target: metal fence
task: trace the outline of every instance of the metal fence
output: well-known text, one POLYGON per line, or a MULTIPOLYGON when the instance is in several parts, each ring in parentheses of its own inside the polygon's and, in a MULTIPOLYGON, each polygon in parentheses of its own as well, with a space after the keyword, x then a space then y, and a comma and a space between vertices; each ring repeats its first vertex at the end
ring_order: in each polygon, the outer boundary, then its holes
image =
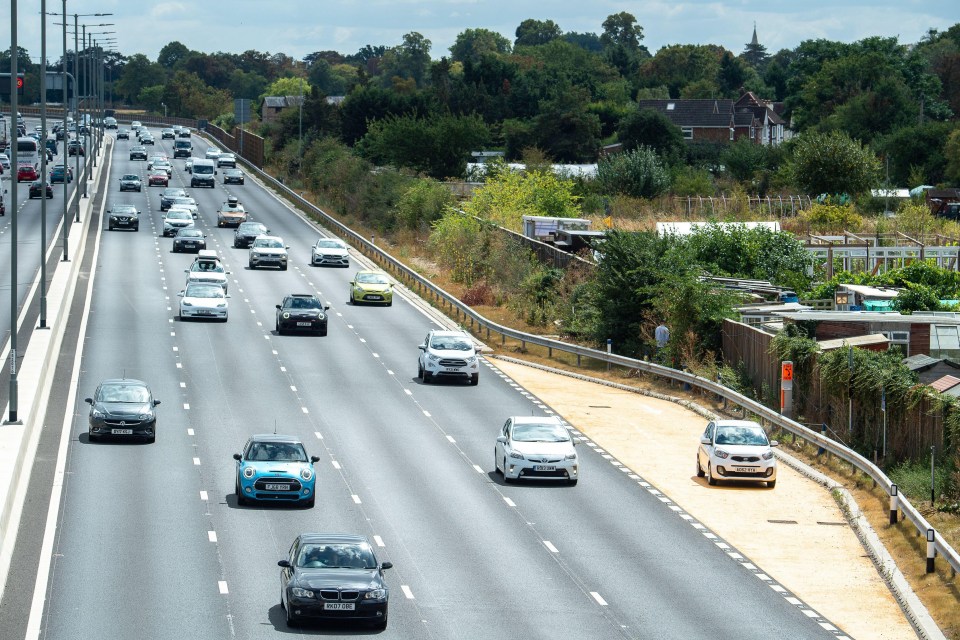
MULTIPOLYGON (((652 363, 524 332, 492 322, 385 251, 334 218, 270 175, 253 168, 259 178, 320 221, 325 227, 344 239, 422 296, 428 296, 444 311, 455 315, 456 320, 476 334, 483 335, 489 343, 493 334, 500 335, 502 345, 508 339, 519 342, 523 349, 529 344, 544 348, 552 359, 554 351, 573 354, 579 366, 584 358, 661 377, 676 383, 690 385, 740 407, 757 417, 763 425, 768 424, 820 448, 866 474, 889 495, 895 492, 895 486, 879 467, 858 453, 751 399, 710 380, 682 371, 652 363)), ((936 552, 948 562, 953 577, 960 569, 960 555, 944 540, 911 502, 905 496, 897 496, 897 505, 906 520, 913 524, 919 534, 930 540, 936 552)))

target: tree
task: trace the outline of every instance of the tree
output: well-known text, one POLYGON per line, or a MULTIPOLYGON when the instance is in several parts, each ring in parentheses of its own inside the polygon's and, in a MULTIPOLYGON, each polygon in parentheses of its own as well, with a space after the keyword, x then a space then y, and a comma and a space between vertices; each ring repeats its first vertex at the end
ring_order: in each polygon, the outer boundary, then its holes
POLYGON ((884 172, 889 174, 889 183, 894 186, 899 185, 917 186, 919 184, 936 184, 946 181, 945 172, 950 165, 952 159, 945 145, 956 126, 950 123, 927 120, 922 124, 916 124, 899 128, 871 144, 884 159, 884 172), (920 183, 910 183, 911 171, 919 171, 923 177, 920 183))
POLYGON ((574 186, 572 181, 559 178, 552 173, 530 172, 521 173, 505 169, 494 173, 481 188, 475 191, 473 198, 462 206, 467 214, 482 218, 518 232, 522 230, 522 216, 529 215, 573 218, 581 215, 577 196, 573 194, 574 186))
POLYGON ((275 80, 266 87, 259 97, 259 101, 268 96, 292 96, 309 95, 312 86, 304 79, 299 77, 283 77, 275 80))
POLYGON ((644 37, 643 29, 637 22, 636 18, 628 12, 621 12, 616 14, 609 15, 602 23, 603 30, 600 39, 605 48, 617 46, 622 47, 629 53, 633 55, 639 54, 640 44, 644 37))
POLYGON ((418 32, 411 32, 404 35, 402 44, 389 50, 384 54, 381 64, 382 85, 388 86, 393 82, 392 78, 412 79, 418 87, 423 85, 430 63, 430 55, 431 41, 418 32))
POLYGON ((717 74, 717 82, 720 91, 720 95, 730 98, 735 98, 739 96, 746 83, 748 76, 748 71, 744 64, 740 59, 735 57, 729 51, 725 51, 721 57, 717 74))
POLYGON ((166 69, 172 71, 180 61, 184 60, 191 52, 186 46, 178 41, 173 41, 164 46, 158 54, 157 63, 166 69))
POLYGON ((476 63, 486 54, 508 54, 511 50, 511 43, 507 38, 496 32, 478 27, 477 29, 467 29, 458 35, 454 44, 450 47, 450 51, 452 60, 462 62, 469 60, 476 63))
POLYGON ((653 198, 661 195, 670 188, 670 176, 657 154, 651 148, 642 146, 635 149, 602 157, 598 163, 596 182, 604 194, 621 194, 637 198, 653 198))
POLYGON ((166 75, 162 67, 158 64, 151 62, 144 54, 135 54, 128 59, 119 78, 115 84, 116 92, 129 102, 136 102, 139 98, 140 92, 145 88, 164 84, 166 75))
POLYGON ((516 47, 523 46, 536 46, 545 44, 562 36, 562 32, 559 26, 551 20, 542 21, 533 19, 525 19, 517 28, 515 34, 516 38, 514 44, 516 47))
POLYGON ((164 87, 163 102, 168 105, 172 115, 183 117, 204 117, 211 118, 230 108, 230 95, 225 91, 210 87, 198 75, 178 69, 164 87))
POLYGON ((893 307, 897 312, 909 314, 918 311, 935 311, 940 309, 939 295, 930 287, 923 284, 910 282, 906 284, 906 289, 902 290, 893 301, 893 307))
POLYGON ((960 128, 953 131, 948 137, 944 147, 944 154, 946 158, 945 177, 955 183, 960 183, 960 128))
POLYGON ((600 146, 600 133, 601 127, 599 117, 588 110, 590 99, 586 89, 572 86, 560 91, 554 98, 540 102, 539 112, 533 123, 534 145, 540 148, 552 157, 561 162, 591 162, 595 160, 600 146))
POLYGON ((861 144, 842 132, 835 131, 827 134, 807 132, 792 140, 790 167, 795 181, 800 188, 811 194, 838 194, 842 193, 857 194, 862 193, 878 184, 881 166, 875 155, 861 144))
POLYGON ((667 86, 672 97, 679 97, 687 85, 703 80, 713 83, 717 77, 720 59, 724 50, 714 45, 671 45, 660 48, 652 59, 645 61, 640 70, 644 86, 650 87, 661 85, 667 86))
POLYGON ((759 72, 763 72, 769 59, 767 52, 765 47, 758 42, 756 31, 756 27, 754 27, 752 41, 746 45, 744 50, 740 57, 745 63, 759 72))
POLYGON ((617 130, 618 138, 626 150, 632 150, 644 145, 651 148, 669 164, 674 164, 683 159, 685 147, 684 139, 678 127, 667 118, 655 109, 635 109, 622 119, 617 130))

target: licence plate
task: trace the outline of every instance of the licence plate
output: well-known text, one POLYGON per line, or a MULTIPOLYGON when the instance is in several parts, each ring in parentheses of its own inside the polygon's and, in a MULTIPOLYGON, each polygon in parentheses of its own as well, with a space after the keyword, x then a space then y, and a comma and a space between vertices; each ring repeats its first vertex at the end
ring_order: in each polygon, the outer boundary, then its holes
POLYGON ((444 371, 447 372, 456 373, 461 372, 461 368, 444 368, 444 371))
POLYGON ((201 315, 211 315, 212 313, 212 311, 208 310, 198 310, 198 314, 201 315))
POLYGON ((355 603, 345 603, 325 602, 324 605, 324 610, 338 610, 351 611, 355 610, 355 603))
POLYGON ((381 300, 382 298, 382 296, 378 295, 369 295, 365 297, 369 300, 381 300))
POLYGON ((111 429, 111 434, 116 435, 132 435, 133 432, 132 429, 111 429))
POLYGON ((297 322, 297 326, 302 327, 308 327, 312 326, 312 323, 310 322, 297 322))
POLYGON ((535 471, 544 471, 542 472, 551 471, 556 471, 556 466, 552 465, 535 465, 534 468, 535 471))
POLYGON ((749 467, 735 467, 734 470, 739 473, 753 473, 757 472, 757 468, 749 467))
POLYGON ((270 491, 286 491, 290 490, 290 484, 278 484, 266 483, 265 486, 265 490, 270 491))

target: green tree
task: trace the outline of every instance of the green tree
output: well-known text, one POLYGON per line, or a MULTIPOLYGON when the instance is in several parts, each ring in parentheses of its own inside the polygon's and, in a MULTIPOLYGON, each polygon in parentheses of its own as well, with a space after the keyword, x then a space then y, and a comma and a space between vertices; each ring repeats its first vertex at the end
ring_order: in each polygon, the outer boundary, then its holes
POLYGON ((623 143, 625 149, 629 150, 644 146, 652 148, 669 164, 674 164, 683 158, 685 145, 680 129, 661 113, 653 109, 638 109, 632 111, 622 119, 617 130, 618 140, 623 143))
POLYGON ((413 80, 417 87, 423 86, 430 64, 430 50, 432 45, 431 41, 418 32, 409 32, 403 36, 403 42, 385 53, 381 62, 380 69, 382 79, 381 86, 389 86, 393 84, 393 78, 397 78, 413 80))
POLYGON ((600 144, 600 121, 597 115, 589 111, 589 96, 584 88, 570 87, 566 90, 560 91, 554 98, 541 102, 539 114, 535 117, 532 130, 536 146, 542 149, 550 156, 561 162, 590 162, 596 159, 600 144))
POLYGON ((717 75, 717 82, 721 96, 732 98, 738 97, 744 87, 749 76, 748 69, 742 60, 736 57, 728 51, 724 51, 720 60, 717 75))
POLYGON ((311 86, 306 79, 298 77, 282 77, 275 80, 267 86, 259 97, 262 102, 263 97, 272 96, 292 96, 309 95, 311 90, 311 86))
POLYGON ((633 15, 627 12, 621 12, 616 14, 609 15, 602 24, 603 30, 600 39, 606 58, 610 64, 618 69, 622 75, 629 76, 634 73, 641 55, 640 43, 643 38, 643 30, 633 15))
POLYGON ((162 104, 164 100, 164 85, 156 85, 148 87, 143 87, 137 96, 137 101, 149 110, 156 111, 162 111, 162 104))
POLYGON ((684 88, 688 85, 703 81, 714 83, 719 70, 720 59, 724 50, 714 45, 671 45, 662 48, 649 60, 643 63, 640 71, 643 86, 654 86, 663 85, 668 87, 671 97, 680 97, 684 88))
POLYGON ((833 194, 848 193, 853 195, 863 193, 878 184, 880 172, 879 161, 871 151, 844 133, 835 131, 827 134, 812 132, 804 133, 792 142, 791 172, 798 186, 809 194, 833 194))
POLYGON ((515 46, 536 46, 545 44, 562 36, 562 32, 559 26, 551 20, 542 21, 533 19, 525 19, 517 28, 515 34, 515 46))
POLYGON ((416 180, 403 194, 396 207, 398 220, 404 227, 415 230, 423 230, 428 228, 456 204, 456 199, 450 189, 442 183, 431 180, 416 180))
POLYGON ((508 54, 511 50, 511 44, 509 40, 497 32, 482 28, 467 29, 459 34, 450 49, 451 57, 454 61, 465 62, 469 60, 474 63, 479 62, 486 54, 508 54))
POLYGON ((170 71, 176 67, 178 63, 187 58, 191 51, 183 44, 178 41, 172 41, 163 47, 158 54, 157 63, 161 66, 170 71))
POLYGON ((163 101, 168 107, 172 115, 183 117, 204 117, 211 118, 231 108, 231 97, 227 92, 208 86, 200 77, 195 74, 180 70, 175 72, 172 78, 164 85, 163 101))
POLYGON ((891 186, 927 184, 935 185, 945 181, 945 171, 950 164, 950 157, 945 144, 955 127, 952 123, 927 120, 922 124, 913 124, 896 129, 889 134, 873 142, 872 145, 882 157, 884 161, 884 173, 889 172, 889 182, 891 186), (910 183, 911 172, 919 170, 922 175, 921 182, 910 183))
POLYGON ((518 232, 522 231, 522 215, 561 217, 578 217, 581 213, 572 181, 559 178, 551 173, 528 172, 524 173, 502 170, 495 173, 474 195, 472 199, 463 205, 463 210, 467 213, 490 221, 518 232))
POLYGON ((960 183, 960 127, 951 132, 944 146, 944 154, 946 158, 945 175, 948 179, 955 183, 960 183))
POLYGON ((146 87, 151 87, 164 84, 166 77, 164 69, 158 64, 151 62, 144 54, 135 54, 128 59, 119 78, 114 85, 117 94, 129 102, 136 102, 142 90, 146 87))
POLYGON ((754 28, 752 41, 744 46, 745 48, 740 57, 745 63, 757 71, 762 73, 765 69, 770 57, 765 47, 758 42, 755 26, 754 28))
POLYGON ((893 301, 893 306, 896 311, 908 314, 918 311, 934 311, 940 308, 939 298, 936 292, 930 287, 926 285, 917 283, 908 283, 906 289, 902 290, 893 301))
POLYGON ((603 157, 598 164, 596 182, 604 194, 621 194, 639 198, 654 198, 666 192, 670 185, 670 175, 655 151, 648 147, 642 147, 603 157))

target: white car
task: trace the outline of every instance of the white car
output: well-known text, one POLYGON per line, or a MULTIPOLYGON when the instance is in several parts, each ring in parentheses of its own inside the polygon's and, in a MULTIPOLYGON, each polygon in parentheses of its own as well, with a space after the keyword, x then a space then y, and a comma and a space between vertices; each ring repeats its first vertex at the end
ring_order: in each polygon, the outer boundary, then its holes
POLYGON ((173 236, 182 228, 190 228, 194 226, 193 216, 189 210, 172 207, 164 212, 162 233, 164 237, 173 236))
POLYGON ((205 318, 218 319, 224 322, 228 321, 228 305, 227 301, 229 297, 221 286, 215 284, 195 283, 188 283, 183 291, 179 292, 180 301, 179 306, 179 316, 181 320, 187 318, 205 318))
POLYGON ((251 270, 263 266, 276 266, 283 270, 287 270, 288 260, 288 252, 289 247, 284 245, 283 239, 277 236, 273 236, 261 235, 256 238, 250 246, 249 253, 248 265, 251 270))
POLYGON ((772 448, 778 446, 778 441, 769 441, 763 428, 755 422, 740 420, 716 420, 708 423, 698 448, 696 472, 698 477, 706 477, 709 485, 716 485, 718 480, 735 480, 755 482, 765 482, 768 488, 775 488, 777 476, 777 464, 772 448))
POLYGON ((423 344, 419 345, 418 375, 425 385, 436 379, 448 378, 468 380, 471 385, 477 385, 479 378, 479 363, 472 338, 463 331, 431 330, 427 335, 423 344))
POLYGON ((178 208, 185 209, 191 212, 191 214, 194 219, 198 219, 198 207, 194 198, 187 196, 176 196, 171 199, 172 201, 170 208, 178 208))
POLYGON ((131 124, 131 128, 134 132, 138 132, 142 126, 143 126, 141 122, 137 120, 133 120, 131 124))
POLYGON ((216 159, 217 167, 236 167, 236 156, 232 153, 219 153, 216 159))
POLYGON ((349 267, 349 252, 348 247, 343 241, 336 238, 320 237, 312 249, 312 254, 311 263, 314 265, 328 265, 349 267))
POLYGON ((187 277, 186 281, 187 285, 194 283, 207 284, 214 284, 221 287, 226 294, 228 291, 228 281, 227 276, 231 273, 225 270, 214 250, 201 250, 188 270, 186 268, 187 277))
POLYGON ((571 485, 576 485, 579 478, 579 466, 575 443, 569 432, 557 417, 518 416, 508 418, 496 440, 495 451, 495 471, 503 474, 505 484, 520 479, 564 481, 571 485))
POLYGON ((5 171, 9 171, 11 166, 9 158, 6 153, 0 153, 0 167, 5 171))
POLYGON ((211 146, 206 149, 205 155, 205 159, 212 160, 216 161, 220 155, 220 151, 215 147, 211 146))

